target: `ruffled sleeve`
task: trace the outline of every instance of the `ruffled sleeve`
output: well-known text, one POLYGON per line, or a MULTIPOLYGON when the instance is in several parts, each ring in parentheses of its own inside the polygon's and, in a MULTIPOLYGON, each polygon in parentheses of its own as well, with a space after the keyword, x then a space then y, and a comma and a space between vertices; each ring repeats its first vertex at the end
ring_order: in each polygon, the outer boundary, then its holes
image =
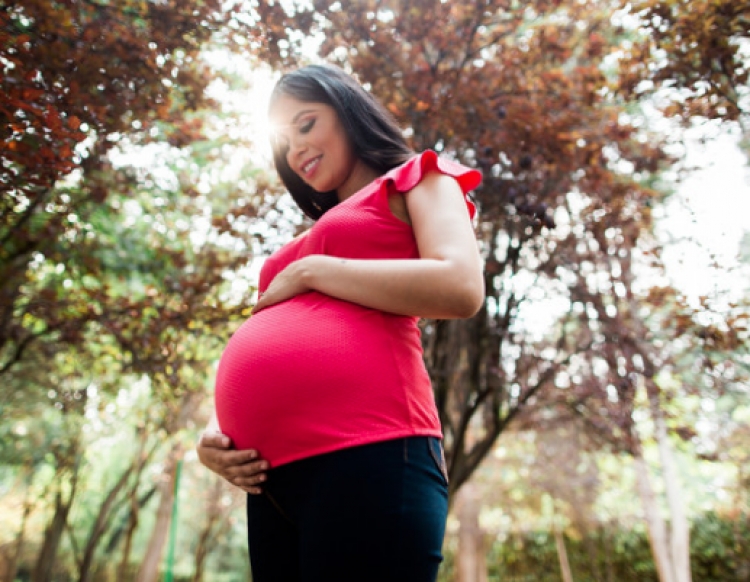
POLYGON ((474 189, 481 183, 482 177, 481 173, 477 170, 438 156, 436 152, 428 149, 412 158, 402 165, 391 170, 384 176, 385 183, 392 186, 397 192, 407 192, 414 188, 429 171, 437 171, 455 178, 462 190, 471 218, 473 218, 476 212, 475 206, 468 196, 468 192, 474 189))

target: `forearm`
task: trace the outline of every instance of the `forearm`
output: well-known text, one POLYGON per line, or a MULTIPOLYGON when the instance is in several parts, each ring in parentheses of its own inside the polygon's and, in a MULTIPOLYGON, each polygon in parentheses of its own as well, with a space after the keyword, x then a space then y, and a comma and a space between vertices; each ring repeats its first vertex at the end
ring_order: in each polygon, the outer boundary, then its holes
POLYGON ((480 309, 484 299, 484 284, 481 261, 461 190, 453 178, 431 173, 409 192, 405 200, 420 259, 348 259, 324 255, 309 255, 293 262, 276 275, 261 295, 253 313, 311 290, 367 307, 397 314, 440 319, 471 317, 480 309))
POLYGON ((441 319, 470 317, 478 311, 484 298, 483 281, 478 260, 422 259, 387 260, 356 260, 317 255, 299 261, 306 286, 313 290, 367 307, 398 314, 441 319))

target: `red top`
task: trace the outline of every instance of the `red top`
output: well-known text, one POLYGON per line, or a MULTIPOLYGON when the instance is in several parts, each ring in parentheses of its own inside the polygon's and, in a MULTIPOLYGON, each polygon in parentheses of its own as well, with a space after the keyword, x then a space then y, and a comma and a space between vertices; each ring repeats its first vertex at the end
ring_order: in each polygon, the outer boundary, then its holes
MULTIPOLYGON (((229 341, 218 367, 215 396, 217 415, 222 432, 231 437, 237 449, 255 448, 273 466, 348 447, 414 435, 441 437, 441 428, 428 375, 424 363, 417 317, 390 314, 315 292, 308 292, 262 310, 243 323, 229 341)), ((266 260, 261 271, 259 288, 262 292, 287 264, 313 253, 353 259, 419 258, 417 244, 411 227, 394 216, 389 208, 387 196, 410 191, 429 170, 454 176, 465 194, 481 181, 481 173, 426 151, 385 174, 324 214, 306 234, 290 242, 266 260)), ((474 205, 467 199, 468 212, 455 220, 468 220, 474 213, 474 205)))

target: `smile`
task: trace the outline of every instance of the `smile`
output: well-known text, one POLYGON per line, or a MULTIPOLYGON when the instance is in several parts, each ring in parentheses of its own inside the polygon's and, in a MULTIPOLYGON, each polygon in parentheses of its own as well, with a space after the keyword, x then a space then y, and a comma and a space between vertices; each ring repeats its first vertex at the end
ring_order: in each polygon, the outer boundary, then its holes
POLYGON ((319 156, 307 162, 301 167, 303 174, 308 175, 316 168, 322 156, 319 156))

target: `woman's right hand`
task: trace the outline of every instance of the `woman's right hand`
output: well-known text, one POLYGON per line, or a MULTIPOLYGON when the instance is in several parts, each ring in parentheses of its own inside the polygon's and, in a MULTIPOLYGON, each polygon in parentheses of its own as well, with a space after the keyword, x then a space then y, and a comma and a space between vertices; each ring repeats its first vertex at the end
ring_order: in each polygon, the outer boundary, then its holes
POLYGON ((265 471, 269 468, 267 461, 260 459, 257 450, 234 450, 231 439, 226 435, 219 433, 204 432, 201 437, 196 448, 199 459, 207 468, 216 473, 232 484, 251 494, 258 494, 262 492, 260 486, 266 479, 265 471))

